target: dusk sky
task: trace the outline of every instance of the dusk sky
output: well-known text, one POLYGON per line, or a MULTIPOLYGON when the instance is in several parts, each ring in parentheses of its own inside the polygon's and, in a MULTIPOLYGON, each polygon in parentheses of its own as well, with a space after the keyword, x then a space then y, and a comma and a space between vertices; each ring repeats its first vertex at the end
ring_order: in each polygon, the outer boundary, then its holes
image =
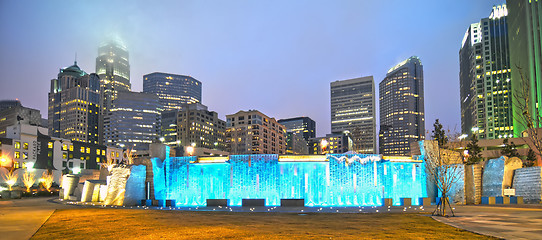
POLYGON ((489 16, 493 5, 502 4, 506 0, 434 0, 344 1, 340 0, 316 1, 131 1, 20 1, 2 0, 0 6, 0 99, 19 99, 25 107, 40 109, 43 117, 47 118, 47 98, 51 79, 56 78, 60 68, 72 65, 76 54, 78 65, 88 73, 94 72, 98 46, 113 36, 123 38, 130 55, 132 91, 142 91, 142 75, 154 72, 165 72, 192 76, 203 83, 203 103, 225 120, 225 115, 242 110, 256 109, 276 119, 303 116, 311 117, 317 124, 317 137, 330 133, 330 82, 370 75, 374 76, 378 109, 378 85, 390 67, 413 55, 420 57, 424 68, 426 129, 430 130, 435 119, 439 118, 446 127, 460 131, 459 80, 459 66, 458 53, 464 33, 470 24, 489 16))

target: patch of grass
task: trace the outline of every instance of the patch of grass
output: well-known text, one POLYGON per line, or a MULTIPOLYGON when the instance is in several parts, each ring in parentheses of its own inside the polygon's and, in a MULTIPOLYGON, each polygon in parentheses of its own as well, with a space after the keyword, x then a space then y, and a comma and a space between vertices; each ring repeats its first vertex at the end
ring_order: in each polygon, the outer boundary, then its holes
POLYGON ((331 239, 335 238, 346 239, 380 239, 384 238, 421 239, 433 238, 438 239, 489 239, 491 238, 455 228, 435 221, 429 217, 413 214, 350 214, 310 213, 303 215, 292 213, 246 213, 224 212, 198 212, 142 210, 108 209, 91 209, 57 210, 31 239, 225 239, 331 239))

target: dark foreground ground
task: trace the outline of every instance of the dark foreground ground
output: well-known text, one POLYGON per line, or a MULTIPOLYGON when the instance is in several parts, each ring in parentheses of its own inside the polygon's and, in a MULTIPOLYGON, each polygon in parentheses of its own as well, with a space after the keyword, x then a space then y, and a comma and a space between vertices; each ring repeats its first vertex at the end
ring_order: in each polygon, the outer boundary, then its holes
POLYGON ((57 209, 31 239, 225 239, 360 239, 380 239, 384 238, 407 239, 489 239, 489 237, 473 233, 446 225, 421 214, 407 213, 386 213, 382 214, 370 213, 269 213, 225 212, 199 212, 160 210, 82 208, 80 209, 57 209))

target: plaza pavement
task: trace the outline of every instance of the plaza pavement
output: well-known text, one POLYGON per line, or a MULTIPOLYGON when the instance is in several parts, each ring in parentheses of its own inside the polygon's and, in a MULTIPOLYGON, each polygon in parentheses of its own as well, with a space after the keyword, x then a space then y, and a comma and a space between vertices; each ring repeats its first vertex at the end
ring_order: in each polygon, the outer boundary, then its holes
POLYGON ((436 220, 449 225, 477 233, 504 239, 542 239, 542 205, 526 204, 524 205, 460 205, 453 206, 456 217, 432 217, 436 220))
POLYGON ((50 198, 38 198, 18 199, 0 200, 0 239, 10 240, 29 239, 51 215, 56 209, 64 209, 75 208, 75 206, 63 204, 58 201, 58 197, 54 197, 50 198))
MULTIPOLYGON (((507 239, 541 239, 542 233, 542 205, 500 205, 492 206, 482 205, 470 206, 458 205, 454 206, 456 217, 445 218, 441 217, 432 217, 436 220, 455 227, 482 234, 507 239)), ((9 240, 14 239, 29 239, 53 213, 57 209, 69 209, 85 207, 97 207, 90 204, 66 204, 54 198, 35 198, 0 201, 0 238, 9 240)), ((434 210, 434 206, 421 209, 415 206, 405 208, 396 206, 392 207, 307 207, 292 208, 270 207, 257 207, 253 208, 241 207, 197 207, 169 208, 151 207, 149 209, 160 209, 167 210, 171 209, 197 211, 274 212, 296 212, 301 214, 309 212, 344 213, 398 213, 402 212, 411 213, 418 213, 428 215, 434 210)), ((134 207, 139 209, 148 207, 134 207)))

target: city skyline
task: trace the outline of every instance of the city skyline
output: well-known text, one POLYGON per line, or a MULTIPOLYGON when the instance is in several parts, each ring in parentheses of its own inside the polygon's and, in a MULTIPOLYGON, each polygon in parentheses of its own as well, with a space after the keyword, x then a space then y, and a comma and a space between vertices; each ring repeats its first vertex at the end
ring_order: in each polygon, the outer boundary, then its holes
MULTIPOLYGON (((180 3, 180 5, 152 5, 142 9, 138 3, 123 4, 115 2, 111 8, 123 14, 96 19, 93 9, 102 9, 105 2, 92 3, 37 3, 29 6, 19 3, 2 3, 0 30, 5 37, 1 46, 0 69, 5 75, 1 81, 0 94, 3 99, 19 99, 25 107, 36 108, 45 114, 47 107, 47 91, 50 79, 54 79, 58 70, 72 64, 75 52, 81 69, 95 69, 96 50, 110 32, 116 32, 125 40, 130 53, 131 79, 134 91, 142 91, 143 75, 159 71, 192 76, 203 83, 203 102, 218 113, 221 119, 240 110, 258 109, 279 119, 302 116, 310 117, 318 123, 317 137, 330 133, 329 100, 329 82, 371 75, 380 83, 388 69, 409 56, 416 55, 424 60, 425 74, 427 126, 437 118, 451 129, 460 130, 459 86, 459 63, 457 53, 464 32, 469 24, 489 15, 493 5, 501 4, 505 1, 489 1, 482 3, 459 1, 448 4, 418 1, 409 3, 397 2, 389 6, 381 3, 360 3, 344 1, 329 5, 322 2, 277 4, 234 1, 228 4, 220 3, 202 6, 197 3, 180 3), (153 15, 176 7, 188 13, 182 17, 166 17, 152 18, 144 14, 153 15), (60 13, 68 8, 81 13, 81 17, 65 19, 60 13), (408 22, 416 22, 420 27, 414 31, 406 28, 408 22), (28 18, 22 19, 14 14, 28 9, 28 18), (63 38, 55 38, 68 29, 77 29, 63 38), (399 39, 390 39, 391 32, 405 36, 399 39), (14 71, 17 66, 27 66, 26 72, 14 71), (298 97, 294 104, 287 104, 291 95, 298 97), (253 84, 264 91, 250 92, 253 84), (228 95, 219 94, 223 91, 231 91, 228 95), (48 21, 37 22, 46 16, 48 21), (228 96, 224 100, 214 96, 228 96)), ((104 16, 111 10, 104 10, 104 16)))

